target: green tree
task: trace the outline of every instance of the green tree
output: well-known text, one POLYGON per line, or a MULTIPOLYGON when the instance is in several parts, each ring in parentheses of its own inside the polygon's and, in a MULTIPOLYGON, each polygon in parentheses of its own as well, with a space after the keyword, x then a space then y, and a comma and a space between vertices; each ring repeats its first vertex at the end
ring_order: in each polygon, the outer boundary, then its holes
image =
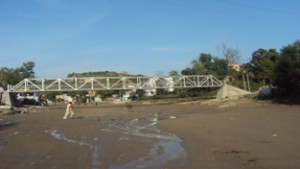
POLYGON ((179 74, 177 70, 173 70, 169 72, 169 76, 179 76, 179 74))
POLYGON ((208 69, 212 68, 211 67, 213 57, 209 54, 201 53, 199 57, 198 58, 191 61, 191 67, 187 68, 183 70, 182 69, 182 74, 185 75, 203 75, 208 74, 208 69))
POLYGON ((35 63, 31 61, 23 63, 21 67, 20 67, 15 70, 17 74, 18 74, 20 79, 29 78, 33 78, 35 75, 35 73, 33 69, 34 69, 35 65, 35 63))
POLYGON ((213 60, 214 60, 214 61, 209 71, 210 73, 211 74, 220 79, 224 79, 228 74, 230 69, 229 69, 228 65, 228 61, 224 59, 215 57, 213 60))
POLYGON ((278 88, 282 89, 288 93, 286 94, 299 94, 300 92, 300 41, 298 40, 292 44, 285 47, 281 49, 281 53, 274 71, 274 83, 278 88))
POLYGON ((4 67, 3 66, 0 70, 0 84, 2 88, 6 89, 8 84, 13 84, 14 82, 15 76, 16 76, 14 71, 15 70, 10 68, 4 67))
POLYGON ((182 75, 195 75, 196 73, 192 68, 188 67, 188 68, 183 69, 181 72, 182 75))
POLYGON ((5 89, 6 89, 8 84, 14 85, 15 84, 25 78, 30 78, 34 77, 34 73, 35 74, 33 70, 35 65, 35 63, 31 61, 27 62, 26 62, 20 67, 15 69, 11 68, 8 68, 4 67, 0 68, 0 85, 5 89))
POLYGON ((258 49, 257 51, 253 52, 252 57, 252 59, 249 66, 250 71, 253 73, 255 82, 260 83, 268 84, 272 81, 273 73, 275 69, 276 62, 278 58, 279 54, 275 49, 266 50, 264 49, 258 49))
POLYGON ((182 74, 185 75, 206 75, 210 74, 216 76, 217 78, 224 79, 227 74, 229 73, 228 63, 229 62, 224 59, 218 58, 219 57, 214 57, 210 54, 201 53, 197 60, 195 59, 191 61, 191 64, 192 66, 182 70, 182 74))

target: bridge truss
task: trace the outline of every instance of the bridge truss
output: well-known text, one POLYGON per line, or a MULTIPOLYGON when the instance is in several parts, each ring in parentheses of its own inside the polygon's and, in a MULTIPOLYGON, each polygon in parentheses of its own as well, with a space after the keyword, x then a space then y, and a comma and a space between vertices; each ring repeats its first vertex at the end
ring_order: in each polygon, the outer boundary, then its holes
POLYGON ((8 92, 15 92, 19 93, 26 92, 35 92, 58 91, 79 91, 102 90, 122 90, 145 89, 164 89, 187 88, 201 88, 222 87, 223 83, 212 75, 193 75, 189 76, 167 76, 161 77, 157 76, 151 77, 146 77, 142 76, 136 77, 135 76, 129 77, 85 77, 63 78, 33 78, 25 79, 21 81, 17 84, 13 86, 9 86, 8 92))

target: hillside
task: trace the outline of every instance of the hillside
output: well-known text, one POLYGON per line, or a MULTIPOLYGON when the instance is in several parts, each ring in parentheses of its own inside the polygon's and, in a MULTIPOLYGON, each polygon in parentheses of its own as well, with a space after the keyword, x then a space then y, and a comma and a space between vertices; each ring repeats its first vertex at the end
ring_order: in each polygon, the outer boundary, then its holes
POLYGON ((122 72, 118 73, 120 72, 108 71, 100 71, 98 72, 90 72, 76 73, 72 72, 74 73, 70 73, 66 76, 69 77, 111 77, 128 76, 145 76, 143 75, 135 75, 129 74, 126 72, 122 72))

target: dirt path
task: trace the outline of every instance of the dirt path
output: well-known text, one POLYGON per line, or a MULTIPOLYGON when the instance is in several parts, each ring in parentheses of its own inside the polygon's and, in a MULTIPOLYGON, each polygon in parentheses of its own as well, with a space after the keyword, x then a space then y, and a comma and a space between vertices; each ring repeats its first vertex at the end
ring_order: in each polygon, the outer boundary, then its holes
POLYGON ((243 168, 270 168, 274 169, 289 168, 300 168, 300 134, 300 106, 294 106, 276 105, 247 102, 239 105, 230 103, 224 104, 205 105, 196 103, 183 105, 139 105, 133 107, 133 112, 128 112, 124 105, 75 106, 76 119, 61 120, 66 106, 51 106, 47 108, 30 110, 28 114, 19 114, 0 117, 0 169, 10 169, 33 168, 40 169, 107 169, 158 168, 167 169, 180 168, 203 169, 218 168, 222 169, 243 168))

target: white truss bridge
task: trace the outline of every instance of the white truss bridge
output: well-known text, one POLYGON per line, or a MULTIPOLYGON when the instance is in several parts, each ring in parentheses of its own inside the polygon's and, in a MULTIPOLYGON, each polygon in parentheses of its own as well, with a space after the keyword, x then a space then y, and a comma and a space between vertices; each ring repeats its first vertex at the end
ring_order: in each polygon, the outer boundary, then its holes
POLYGON ((21 81, 17 84, 13 86, 9 86, 8 91, 20 93, 25 92, 35 92, 58 91, 86 91, 111 90, 122 90, 145 89, 165 89, 188 88, 203 88, 222 87, 223 83, 212 75, 193 75, 189 76, 163 76, 165 77, 158 76, 148 77, 144 76, 112 77, 84 77, 62 78, 31 78, 25 79, 21 81))

